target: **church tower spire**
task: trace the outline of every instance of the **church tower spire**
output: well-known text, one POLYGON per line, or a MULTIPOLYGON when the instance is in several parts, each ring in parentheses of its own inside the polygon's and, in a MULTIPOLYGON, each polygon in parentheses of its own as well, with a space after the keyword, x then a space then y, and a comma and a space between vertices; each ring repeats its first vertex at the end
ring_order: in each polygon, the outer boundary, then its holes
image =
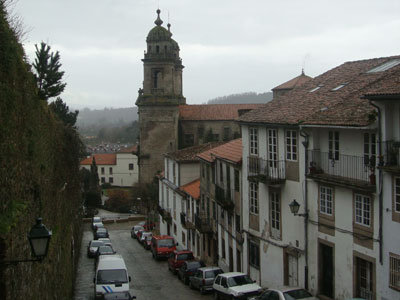
POLYGON ((157 172, 163 170, 164 161, 163 155, 165 153, 177 150, 178 146, 178 132, 179 106, 186 104, 186 100, 183 95, 182 82, 183 65, 179 53, 180 49, 178 43, 173 39, 169 23, 167 29, 162 26, 163 22, 160 16, 161 12, 158 8, 154 27, 149 32, 146 39, 147 45, 147 49, 142 60, 144 69, 143 88, 139 88, 139 94, 136 103, 138 108, 140 131, 139 176, 140 182, 146 183, 150 183, 157 172))

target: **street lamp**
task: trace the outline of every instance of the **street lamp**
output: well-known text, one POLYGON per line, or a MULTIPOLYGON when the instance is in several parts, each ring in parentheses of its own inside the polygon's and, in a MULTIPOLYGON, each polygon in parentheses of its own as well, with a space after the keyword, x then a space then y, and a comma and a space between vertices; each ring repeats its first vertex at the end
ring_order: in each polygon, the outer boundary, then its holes
POLYGON ((17 264, 21 262, 34 262, 38 261, 41 262, 48 253, 48 248, 52 232, 48 230, 42 222, 42 218, 37 218, 36 223, 31 229, 27 236, 30 244, 32 253, 35 259, 16 260, 4 261, 0 261, 0 265, 6 265, 17 264))
POLYGON ((307 218, 308 216, 308 212, 302 213, 304 214, 300 214, 298 213, 300 206, 300 205, 296 200, 295 198, 290 204, 289 203, 290 211, 296 216, 301 216, 307 218))

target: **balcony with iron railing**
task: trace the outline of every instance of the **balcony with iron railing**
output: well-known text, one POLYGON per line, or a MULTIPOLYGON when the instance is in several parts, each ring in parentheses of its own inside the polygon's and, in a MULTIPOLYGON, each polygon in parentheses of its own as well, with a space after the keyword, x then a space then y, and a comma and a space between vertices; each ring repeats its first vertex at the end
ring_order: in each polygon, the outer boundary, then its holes
POLYGON ((224 209, 229 211, 233 210, 234 206, 234 189, 225 189, 217 185, 215 185, 215 199, 218 204, 224 209))
POLYGON ((379 158, 378 163, 378 167, 386 171, 393 172, 399 172, 400 170, 400 141, 389 140, 389 141, 382 142, 382 156, 379 158))
POLYGON ((258 181, 264 183, 270 184, 274 184, 283 183, 286 179, 285 161, 281 160, 280 161, 268 160, 263 159, 259 157, 248 157, 248 179, 258 181))
POLYGON ((306 170, 307 176, 319 180, 331 182, 345 185, 349 185, 373 191, 375 188, 375 177, 376 157, 374 156, 368 157, 338 154, 334 155, 333 153, 326 152, 322 152, 318 150, 308 150, 308 169, 306 170))
POLYGON ((209 217, 207 217, 204 215, 195 214, 195 226, 198 231, 202 233, 213 233, 211 220, 209 217))

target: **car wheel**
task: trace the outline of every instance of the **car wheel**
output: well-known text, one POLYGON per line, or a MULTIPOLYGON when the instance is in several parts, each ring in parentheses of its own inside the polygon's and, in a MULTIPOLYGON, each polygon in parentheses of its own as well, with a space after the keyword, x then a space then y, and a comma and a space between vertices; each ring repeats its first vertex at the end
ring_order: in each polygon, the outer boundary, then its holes
POLYGON ((218 292, 216 290, 214 293, 214 300, 218 300, 219 298, 218 292))
POLYGON ((205 291, 204 286, 201 286, 200 288, 200 292, 203 296, 206 292, 206 289, 205 291))

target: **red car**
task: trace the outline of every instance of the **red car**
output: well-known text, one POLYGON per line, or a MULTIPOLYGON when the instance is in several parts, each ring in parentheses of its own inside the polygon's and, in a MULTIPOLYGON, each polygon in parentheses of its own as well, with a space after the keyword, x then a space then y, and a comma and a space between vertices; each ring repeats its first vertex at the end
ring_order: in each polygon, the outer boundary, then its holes
POLYGON ((155 228, 155 224, 154 222, 146 221, 142 221, 138 223, 138 225, 144 227, 145 231, 150 231, 154 229, 155 228))
POLYGON ((174 274, 176 274, 179 268, 183 265, 185 261, 194 259, 193 252, 188 250, 184 250, 178 251, 175 250, 171 255, 168 260, 168 269, 174 274))
POLYGON ((176 249, 176 244, 173 237, 166 235, 163 235, 159 236, 154 236, 152 237, 151 246, 151 250, 153 258, 157 260, 161 258, 169 258, 171 255, 176 249))

